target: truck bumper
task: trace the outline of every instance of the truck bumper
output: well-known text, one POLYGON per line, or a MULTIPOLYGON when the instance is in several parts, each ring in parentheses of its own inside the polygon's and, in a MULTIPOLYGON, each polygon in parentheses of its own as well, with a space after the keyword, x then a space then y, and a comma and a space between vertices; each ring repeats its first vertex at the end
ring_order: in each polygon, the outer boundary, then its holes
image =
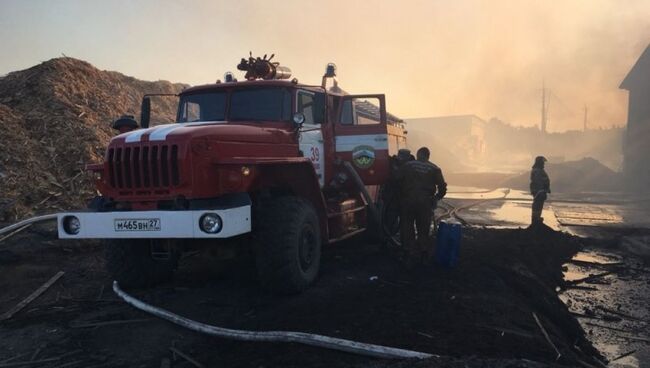
POLYGON ((210 210, 158 211, 97 212, 77 212, 61 213, 57 215, 58 236, 62 239, 100 239, 123 238, 227 238, 251 232, 251 205, 230 208, 210 210), (209 233, 202 230, 200 224, 201 218, 207 214, 217 215, 221 219, 222 227, 217 233, 209 233), (77 219, 72 227, 76 231, 71 231, 70 220, 77 219))

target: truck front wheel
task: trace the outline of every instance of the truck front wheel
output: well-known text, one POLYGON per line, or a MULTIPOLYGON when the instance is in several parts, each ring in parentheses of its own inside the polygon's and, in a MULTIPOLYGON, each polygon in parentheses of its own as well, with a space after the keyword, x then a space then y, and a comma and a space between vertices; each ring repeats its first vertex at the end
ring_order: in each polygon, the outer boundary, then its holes
POLYGON ((113 239, 106 244, 105 251, 106 267, 110 275, 124 287, 142 288, 152 286, 168 280, 172 277, 174 271, 177 267, 180 256, 180 252, 174 240, 163 239, 159 240, 143 239, 113 239))
POLYGON ((295 197, 280 197, 263 204, 260 209, 255 223, 256 253, 256 263, 260 282, 262 286, 274 292, 285 294, 293 294, 301 292, 317 277, 320 266, 321 250, 321 236, 318 216, 310 203, 305 200, 295 197))

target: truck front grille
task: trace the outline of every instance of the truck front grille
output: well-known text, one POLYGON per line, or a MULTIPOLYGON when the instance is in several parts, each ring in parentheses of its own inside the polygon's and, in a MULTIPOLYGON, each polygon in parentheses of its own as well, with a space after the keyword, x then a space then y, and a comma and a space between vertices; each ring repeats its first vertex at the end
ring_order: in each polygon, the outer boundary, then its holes
POLYGON ((119 147, 109 148, 107 155, 107 161, 109 168, 109 182, 111 187, 118 189, 136 190, 140 189, 145 190, 174 187, 180 185, 179 158, 179 145, 159 145, 153 144, 130 147, 119 147))

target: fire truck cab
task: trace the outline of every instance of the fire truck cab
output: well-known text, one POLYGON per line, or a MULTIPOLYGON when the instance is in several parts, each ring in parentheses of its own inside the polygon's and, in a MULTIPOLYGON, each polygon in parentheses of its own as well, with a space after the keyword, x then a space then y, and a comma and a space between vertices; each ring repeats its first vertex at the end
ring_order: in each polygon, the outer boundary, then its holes
POLYGON ((320 266, 321 245, 342 240, 364 231, 379 220, 376 203, 380 186, 388 181, 390 173, 389 157, 406 144, 403 122, 386 111, 384 94, 349 95, 337 87, 334 67, 329 65, 321 85, 307 85, 288 79, 290 71, 269 60, 250 58, 245 81, 238 81, 228 74, 223 82, 188 88, 178 95, 178 111, 175 123, 149 127, 150 96, 144 97, 140 128, 114 136, 107 148, 103 163, 88 166, 95 174, 96 186, 101 195, 92 201, 89 210, 58 214, 59 237, 69 239, 106 239, 106 265, 117 281, 126 286, 146 287, 168 279, 176 268, 180 254, 187 249, 199 245, 204 249, 229 248, 252 250, 261 284, 280 293, 299 293, 316 278, 320 266), (327 88, 328 81, 334 81, 334 86, 327 88))

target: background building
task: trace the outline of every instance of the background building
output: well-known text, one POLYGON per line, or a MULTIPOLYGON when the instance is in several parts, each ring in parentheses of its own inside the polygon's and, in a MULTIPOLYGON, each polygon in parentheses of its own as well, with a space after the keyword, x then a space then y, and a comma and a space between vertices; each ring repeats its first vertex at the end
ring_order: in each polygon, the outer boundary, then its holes
MULTIPOLYGON (((419 145, 427 145, 426 142, 420 142, 423 137, 430 136, 436 138, 436 143, 453 154, 458 159, 466 165, 471 166, 480 165, 485 161, 486 145, 485 137, 486 127, 486 122, 482 119, 475 115, 459 115, 455 116, 447 116, 413 119, 407 119, 407 128, 409 132, 409 145, 411 145, 411 139, 419 145)), ((411 147, 415 149, 418 147, 411 147)))
POLYGON ((619 87, 629 91, 629 98, 627 128, 623 148, 624 160, 623 171, 628 188, 633 191, 646 190, 650 184, 650 67, 650 46, 648 46, 622 82, 619 87))

